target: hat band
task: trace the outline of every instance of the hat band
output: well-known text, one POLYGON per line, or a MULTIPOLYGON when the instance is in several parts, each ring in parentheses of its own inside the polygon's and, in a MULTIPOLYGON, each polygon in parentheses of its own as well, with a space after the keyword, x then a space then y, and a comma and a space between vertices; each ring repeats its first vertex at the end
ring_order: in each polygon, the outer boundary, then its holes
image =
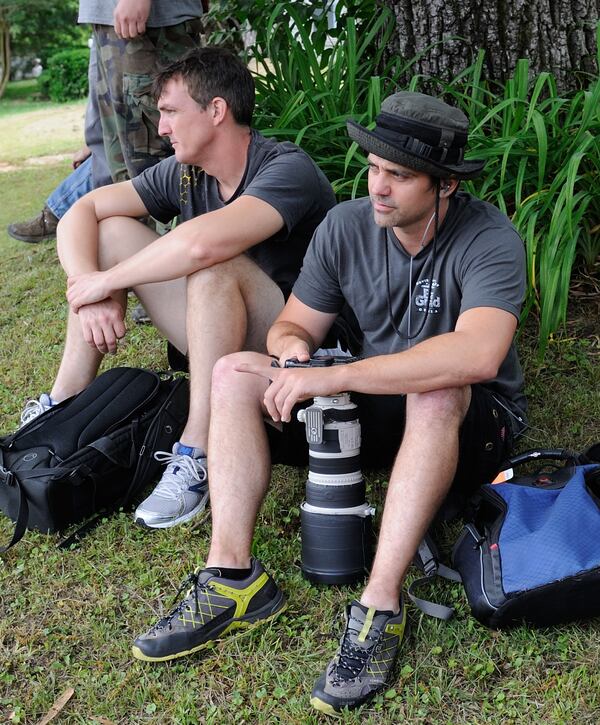
POLYGON ((438 163, 457 164, 462 163, 464 156, 464 146, 445 147, 447 146, 433 146, 417 138, 413 135, 401 133, 396 124, 392 125, 380 114, 376 119, 376 128, 371 132, 391 145, 415 155, 438 163))

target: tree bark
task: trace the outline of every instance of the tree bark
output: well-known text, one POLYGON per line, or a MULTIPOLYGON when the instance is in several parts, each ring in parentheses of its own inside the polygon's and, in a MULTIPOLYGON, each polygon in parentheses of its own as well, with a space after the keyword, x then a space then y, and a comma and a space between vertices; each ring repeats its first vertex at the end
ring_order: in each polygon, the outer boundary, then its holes
POLYGON ((480 48, 485 50, 485 76, 487 80, 503 82, 511 75, 519 58, 529 58, 532 73, 551 71, 555 77, 560 90, 567 90, 587 85, 586 76, 597 73, 596 25, 600 15, 600 0, 382 0, 395 14, 398 32, 389 47, 389 53, 398 55, 405 61, 423 54, 409 69, 408 76, 418 73, 439 78, 446 83, 472 62, 480 48))
POLYGON ((1 98, 10 77, 10 60, 11 56, 10 51, 10 43, 9 24, 2 10, 0 10, 0 98, 1 98))

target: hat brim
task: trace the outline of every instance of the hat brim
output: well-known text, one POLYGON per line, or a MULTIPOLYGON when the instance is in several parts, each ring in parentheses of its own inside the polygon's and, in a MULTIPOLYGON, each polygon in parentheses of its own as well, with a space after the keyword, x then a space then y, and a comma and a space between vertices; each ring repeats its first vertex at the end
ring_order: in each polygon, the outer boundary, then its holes
POLYGON ((354 141, 364 150, 387 160, 417 171, 426 173, 439 178, 453 177, 462 180, 473 179, 480 175, 486 163, 484 160, 465 160, 459 165, 448 165, 440 164, 412 153, 404 149, 399 148, 382 139, 374 132, 351 120, 347 120, 346 124, 349 136, 354 141))

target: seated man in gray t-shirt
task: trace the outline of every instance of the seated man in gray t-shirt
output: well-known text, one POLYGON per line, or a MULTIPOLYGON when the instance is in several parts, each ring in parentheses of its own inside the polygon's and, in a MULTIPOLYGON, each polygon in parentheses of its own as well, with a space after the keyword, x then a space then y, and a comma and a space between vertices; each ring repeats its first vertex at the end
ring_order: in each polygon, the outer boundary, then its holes
POLYGON ((255 94, 251 73, 235 55, 219 47, 193 50, 158 74, 154 88, 160 114, 159 132, 170 140, 175 153, 131 180, 97 189, 80 199, 61 220, 57 234, 59 256, 68 278, 67 296, 70 306, 66 343, 60 367, 52 390, 27 406, 21 418, 25 423, 52 405, 84 389, 95 376, 105 353, 114 352, 125 331, 124 321, 128 288, 133 288, 156 326, 181 353, 188 355, 191 374, 190 410, 187 425, 173 451, 162 456, 168 465, 158 486, 136 511, 136 521, 157 529, 185 522, 204 510, 208 494, 206 467, 212 366, 223 355, 244 349, 266 351, 266 332, 281 310, 295 280, 313 231, 336 201, 331 186, 314 162, 297 145, 266 138, 251 128, 255 94), (149 214, 163 223, 179 217, 176 229, 160 237, 138 220, 149 214))
POLYGON ((275 616, 283 607, 283 594, 251 553, 252 530, 270 478, 268 441, 277 456, 293 435, 292 410, 297 402, 350 390, 358 404, 362 433, 361 459, 369 465, 392 466, 375 559, 366 589, 347 609, 347 624, 338 652, 314 686, 311 702, 316 709, 329 713, 359 706, 384 687, 405 631, 406 613, 401 594, 404 577, 422 538, 451 487, 464 494, 492 478, 524 425, 526 408, 521 369, 512 343, 525 290, 525 257, 522 241, 507 217, 491 205, 457 191, 460 180, 474 178, 483 170, 483 162, 463 160, 469 122, 462 112, 430 96, 401 92, 385 100, 373 131, 349 121, 349 134, 369 155, 369 196, 334 207, 315 233, 289 301, 269 332, 266 347, 281 367, 273 367, 269 357, 247 352, 222 358, 214 368, 209 441, 212 538, 205 569, 194 575, 192 589, 176 609, 134 643, 134 656, 148 660, 166 660, 200 649, 227 631, 275 616), (345 303, 353 311, 363 336, 362 360, 334 367, 284 369, 286 359, 305 361, 318 347, 345 303), (263 426, 264 415, 283 428, 278 437, 263 426))

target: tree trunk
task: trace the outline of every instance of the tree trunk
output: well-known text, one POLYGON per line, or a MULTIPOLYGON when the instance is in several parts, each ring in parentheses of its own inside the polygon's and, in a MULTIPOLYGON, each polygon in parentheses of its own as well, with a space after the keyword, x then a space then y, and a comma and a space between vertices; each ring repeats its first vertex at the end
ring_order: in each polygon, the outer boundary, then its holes
POLYGON ((9 24, 2 10, 0 10, 0 98, 1 98, 10 77, 10 45, 9 24))
POLYGON ((528 58, 532 72, 551 71, 555 76, 559 89, 566 90, 587 84, 581 75, 597 73, 596 28, 600 13, 600 0, 482 0, 383 0, 394 12, 397 24, 397 34, 389 49, 390 54, 397 54, 405 61, 422 54, 418 61, 408 70, 411 77, 415 72, 437 77, 446 83, 472 62, 480 47, 486 51, 484 74, 487 80, 501 82, 511 75, 519 58, 528 58))

